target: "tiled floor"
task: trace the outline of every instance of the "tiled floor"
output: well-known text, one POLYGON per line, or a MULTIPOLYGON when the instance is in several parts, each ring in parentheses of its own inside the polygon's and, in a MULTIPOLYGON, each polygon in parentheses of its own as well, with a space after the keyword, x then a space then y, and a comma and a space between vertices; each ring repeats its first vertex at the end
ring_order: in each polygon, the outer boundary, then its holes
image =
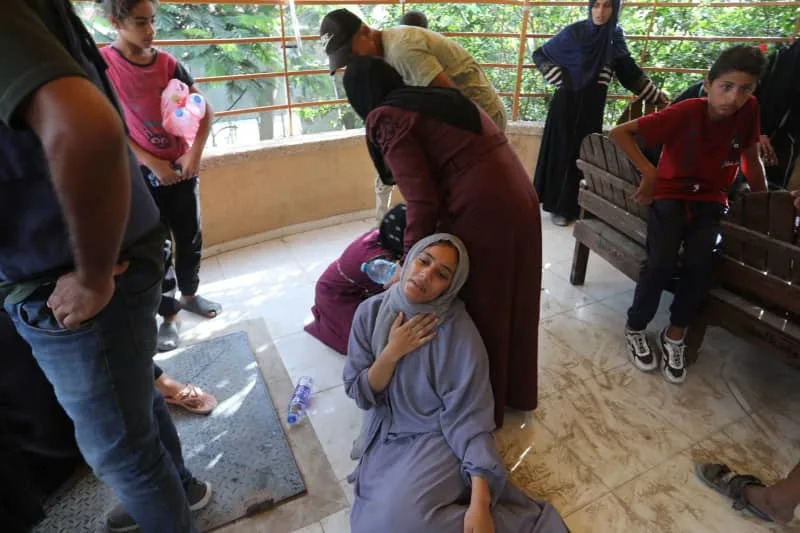
MULTIPOLYGON (((800 531, 800 527, 767 526, 731 509, 727 502, 699 484, 692 474, 693 461, 719 459, 771 481, 786 474, 800 456, 800 375, 721 330, 711 330, 697 363, 683 386, 668 385, 658 374, 644 375, 628 365, 621 338, 625 311, 632 297, 633 283, 595 255, 591 257, 585 286, 575 288, 567 282, 573 245, 570 228, 555 228, 545 220, 543 243, 544 266, 540 344, 540 407, 533 414, 510 413, 497 439, 513 479, 531 495, 554 502, 574 532, 721 532, 800 531)), ((309 418, 335 474, 351 498, 345 478, 354 465, 347 456, 361 421, 360 413, 344 394, 341 378, 344 359, 302 331, 310 316, 314 280, 351 239, 370 227, 370 220, 321 229, 233 251, 203 261, 201 294, 224 304, 224 314, 212 321, 184 318, 183 335, 188 340, 202 339, 244 319, 264 319, 292 381, 306 374, 315 378, 315 394, 309 418)), ((348 533, 350 516, 346 508, 300 530, 304 533, 348 533)), ((666 322, 668 301, 664 301, 653 328, 666 322)))

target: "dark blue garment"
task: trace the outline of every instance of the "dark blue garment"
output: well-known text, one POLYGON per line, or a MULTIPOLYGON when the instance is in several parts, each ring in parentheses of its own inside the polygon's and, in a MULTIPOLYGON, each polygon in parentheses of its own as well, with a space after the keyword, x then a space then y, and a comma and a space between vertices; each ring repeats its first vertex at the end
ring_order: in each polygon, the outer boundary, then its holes
MULTIPOLYGON (((69 237, 62 210, 51 181, 50 171, 43 148, 34 132, 0 121, 0 281, 18 282, 32 279, 54 271, 70 269, 74 264, 69 237)), ((64 46, 84 70, 88 78, 116 104, 115 95, 104 74, 105 64, 97 52, 94 44, 80 21, 68 7, 62 7, 61 2, 54 2, 54 8, 62 9, 61 18, 65 38, 64 46)), ((129 150, 131 182, 130 216, 123 240, 123 250, 157 226, 159 219, 158 211, 140 174, 135 158, 129 150)))
POLYGON ((613 61, 619 57, 630 54, 625 42, 623 30, 617 23, 622 0, 613 0, 613 12, 610 20, 602 26, 594 25, 591 16, 591 8, 596 0, 589 0, 588 9, 588 19, 568 25, 543 45, 542 49, 546 56, 568 74, 571 81, 571 89, 577 91, 596 80, 601 69, 611 65, 613 61))

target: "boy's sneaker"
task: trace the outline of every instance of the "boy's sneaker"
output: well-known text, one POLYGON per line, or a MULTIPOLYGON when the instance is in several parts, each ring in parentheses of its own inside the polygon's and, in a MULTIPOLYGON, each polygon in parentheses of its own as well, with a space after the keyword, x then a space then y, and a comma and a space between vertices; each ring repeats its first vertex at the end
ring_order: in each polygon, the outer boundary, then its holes
MULTIPOLYGON (((190 510, 195 511, 202 509, 210 502, 212 491, 211 484, 206 481, 201 481, 193 478, 185 488, 190 510)), ((135 521, 126 511, 120 502, 110 511, 106 514, 106 524, 108 531, 115 532, 120 532, 137 531, 139 528, 135 521)))
POLYGON ((666 337, 667 328, 664 328, 659 335, 659 345, 662 355, 662 373, 667 381, 674 384, 680 384, 684 382, 686 377, 685 360, 684 354, 686 346, 684 341, 674 341, 666 337))
POLYGON ((652 351, 648 343, 645 330, 634 331, 626 327, 625 334, 630 360, 637 368, 645 372, 651 371, 657 368, 658 364, 657 360, 652 351))

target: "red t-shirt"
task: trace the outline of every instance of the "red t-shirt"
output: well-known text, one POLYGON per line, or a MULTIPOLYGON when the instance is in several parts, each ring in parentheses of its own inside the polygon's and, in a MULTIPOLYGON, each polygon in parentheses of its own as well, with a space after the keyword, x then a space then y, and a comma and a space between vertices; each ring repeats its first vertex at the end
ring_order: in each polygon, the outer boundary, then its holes
POLYGON ((638 119, 638 131, 647 146, 663 145, 658 167, 653 197, 657 199, 677 198, 694 201, 727 203, 727 190, 736 176, 742 155, 745 150, 758 142, 760 133, 758 104, 756 98, 751 96, 739 110, 730 117, 717 121, 710 120, 707 98, 693 98, 669 106, 661 111, 638 119))
POLYGON ((160 50, 156 51, 151 63, 144 65, 134 63, 125 58, 119 50, 110 45, 99 49, 108 66, 107 75, 113 85, 124 112, 125 120, 131 139, 147 152, 161 159, 174 162, 188 150, 188 145, 185 139, 168 133, 163 127, 160 106, 162 93, 170 79, 177 78, 191 87, 195 81, 171 54, 160 50))

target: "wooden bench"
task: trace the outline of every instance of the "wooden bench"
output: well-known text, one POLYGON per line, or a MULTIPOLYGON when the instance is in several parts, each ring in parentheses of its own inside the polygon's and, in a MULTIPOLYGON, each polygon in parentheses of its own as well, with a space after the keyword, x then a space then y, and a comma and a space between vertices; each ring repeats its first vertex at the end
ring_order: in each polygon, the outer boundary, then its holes
POLYGON ((618 125, 631 120, 637 119, 643 116, 653 113, 662 109, 667 106, 662 106, 645 101, 642 99, 638 98, 630 102, 627 106, 626 106, 616 124, 618 125))
MULTIPOLYGON (((719 326, 752 343, 767 348, 792 365, 800 366, 800 255, 798 213, 788 192, 748 193, 732 205, 721 226, 722 246, 716 257, 715 286, 710 292, 696 322, 689 329, 687 362, 694 362, 708 326, 719 326)), ((635 281, 645 260, 647 207, 636 204, 631 198, 640 180, 639 174, 622 151, 601 134, 591 134, 583 140, 577 165, 584 175, 579 194, 580 216, 574 227, 575 245, 570 280, 575 286, 584 284, 590 249, 635 281)))

